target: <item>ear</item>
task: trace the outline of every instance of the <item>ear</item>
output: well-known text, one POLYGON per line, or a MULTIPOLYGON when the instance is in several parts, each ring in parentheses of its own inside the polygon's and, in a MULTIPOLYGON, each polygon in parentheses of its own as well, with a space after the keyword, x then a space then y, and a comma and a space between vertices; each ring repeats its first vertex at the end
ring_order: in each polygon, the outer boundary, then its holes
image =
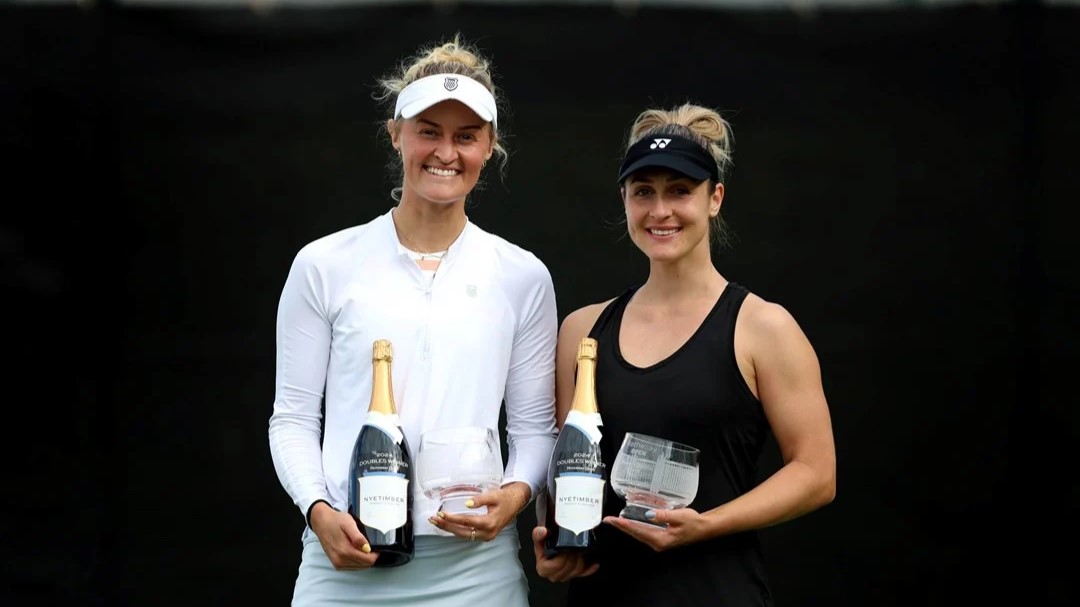
POLYGON ((719 214, 723 199, 725 190, 723 183, 717 183, 713 192, 710 198, 709 213, 710 217, 715 217, 719 214))
POLYGON ((388 119, 386 125, 387 131, 391 138, 391 143, 394 149, 400 153, 400 130, 398 127, 398 122, 393 119, 388 119))

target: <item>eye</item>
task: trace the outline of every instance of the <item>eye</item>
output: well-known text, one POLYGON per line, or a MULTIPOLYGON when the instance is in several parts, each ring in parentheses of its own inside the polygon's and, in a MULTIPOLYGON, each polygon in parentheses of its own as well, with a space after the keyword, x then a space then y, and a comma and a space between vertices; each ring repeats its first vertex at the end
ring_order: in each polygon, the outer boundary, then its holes
POLYGON ((438 133, 435 128, 425 127, 420 129, 419 133, 425 137, 437 137, 438 133))
POLYGON ((631 195, 638 198, 647 197, 652 194, 652 188, 648 186, 636 186, 631 188, 631 195))
POLYGON ((474 133, 461 133, 458 137, 460 141, 468 143, 476 142, 477 138, 474 133))

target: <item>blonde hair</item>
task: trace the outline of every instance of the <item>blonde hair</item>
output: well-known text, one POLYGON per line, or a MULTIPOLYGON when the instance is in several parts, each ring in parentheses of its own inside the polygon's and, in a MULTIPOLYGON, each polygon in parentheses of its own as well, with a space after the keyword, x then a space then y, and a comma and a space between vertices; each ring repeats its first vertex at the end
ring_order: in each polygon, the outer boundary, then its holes
MULTIPOLYGON (((450 41, 424 47, 411 56, 402 61, 393 73, 378 79, 379 92, 374 95, 375 99, 387 105, 392 121, 394 104, 398 95, 407 85, 420 78, 436 74, 449 73, 459 74, 475 80, 487 88, 495 98, 500 116, 505 113, 500 90, 494 85, 492 62, 483 56, 475 46, 462 40, 460 34, 456 34, 450 41)), ((493 151, 498 160, 500 171, 505 170, 509 155, 502 137, 495 124, 488 123, 493 143, 493 151)), ((400 156, 391 153, 391 169, 403 173, 400 156)), ((401 190, 399 185, 391 191, 393 200, 400 200, 401 190)), ((482 188, 482 184, 478 182, 477 189, 482 188)))
MULTIPOLYGON (((709 152, 716 163, 720 183, 724 183, 733 163, 734 139, 730 124, 716 110, 691 103, 685 103, 670 109, 647 108, 637 116, 630 129, 626 144, 627 149, 643 138, 661 135, 678 135, 696 142, 709 152)), ((710 236, 717 245, 730 245, 733 236, 719 212, 712 220, 710 236)), ((710 186, 717 185, 710 180, 710 186)))

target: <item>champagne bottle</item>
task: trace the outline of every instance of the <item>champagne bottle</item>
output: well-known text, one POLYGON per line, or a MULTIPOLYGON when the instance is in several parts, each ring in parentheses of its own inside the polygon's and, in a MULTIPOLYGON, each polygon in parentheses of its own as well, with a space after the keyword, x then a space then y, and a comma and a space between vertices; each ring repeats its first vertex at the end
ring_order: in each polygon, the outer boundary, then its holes
POLYGON ((391 374, 392 348, 389 340, 376 340, 373 344, 372 367, 372 389, 367 415, 355 441, 350 462, 349 511, 374 552, 380 553, 373 567, 396 567, 410 562, 414 554, 414 533, 412 515, 413 500, 411 486, 414 477, 409 446, 398 421, 393 395, 391 374))
POLYGON ((571 407, 556 442, 548 468, 544 518, 547 534, 545 541, 545 554, 550 557, 563 551, 585 551, 596 546, 595 528, 601 523, 607 471, 600 449, 601 434, 599 428, 602 424, 596 398, 595 379, 597 340, 586 337, 581 339, 578 348, 575 388, 571 407))

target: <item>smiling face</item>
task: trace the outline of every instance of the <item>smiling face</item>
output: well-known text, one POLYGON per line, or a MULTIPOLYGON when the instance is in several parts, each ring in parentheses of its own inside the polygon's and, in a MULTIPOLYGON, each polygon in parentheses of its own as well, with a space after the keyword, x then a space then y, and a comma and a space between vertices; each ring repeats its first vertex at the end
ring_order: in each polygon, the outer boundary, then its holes
POLYGON ((494 143, 491 126, 465 105, 455 100, 448 100, 435 104, 411 119, 388 122, 393 146, 401 153, 404 170, 402 202, 425 202, 431 204, 450 204, 463 201, 476 185, 483 165, 492 154, 494 143))
POLYGON ((698 182, 676 172, 665 169, 646 169, 633 174, 625 181, 622 190, 629 234, 634 243, 654 262, 671 262, 685 257, 691 252, 703 247, 708 258, 710 220, 718 215, 722 201, 724 188, 721 183, 712 188, 708 180, 698 182))

